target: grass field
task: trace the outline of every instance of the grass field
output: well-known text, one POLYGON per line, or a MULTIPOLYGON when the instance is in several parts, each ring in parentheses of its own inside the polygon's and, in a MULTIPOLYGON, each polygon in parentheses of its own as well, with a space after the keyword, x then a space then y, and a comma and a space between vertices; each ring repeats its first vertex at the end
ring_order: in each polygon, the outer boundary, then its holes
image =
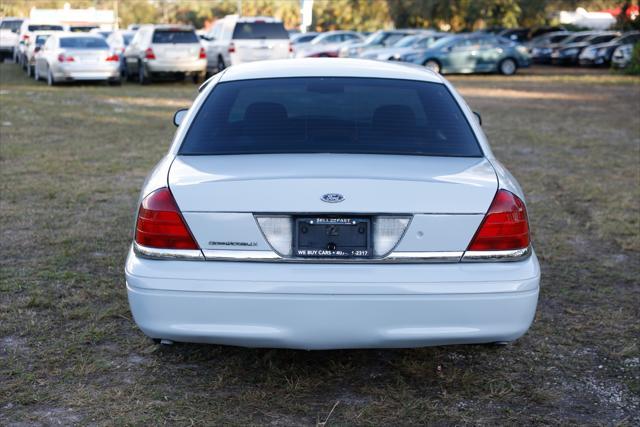
POLYGON ((313 352, 187 345, 160 348, 144 337, 132 321, 126 298, 122 264, 129 246, 137 195, 146 174, 168 147, 173 134, 172 113, 196 97, 195 85, 184 83, 163 83, 145 87, 129 84, 119 87, 76 85, 51 88, 27 79, 14 64, 0 65, 0 424, 235 424, 310 425, 327 421, 327 425, 363 424, 382 425, 435 424, 640 424, 640 79, 602 73, 558 74, 550 68, 507 78, 499 76, 451 77, 473 108, 483 115, 485 129, 497 155, 518 178, 527 194, 534 242, 544 273, 536 321, 527 335, 507 347, 459 346, 409 350, 313 352))

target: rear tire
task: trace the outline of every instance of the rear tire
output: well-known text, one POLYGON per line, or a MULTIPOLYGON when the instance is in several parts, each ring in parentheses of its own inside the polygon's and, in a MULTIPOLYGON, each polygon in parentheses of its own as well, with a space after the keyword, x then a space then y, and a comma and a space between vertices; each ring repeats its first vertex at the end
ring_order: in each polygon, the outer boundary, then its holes
POLYGON ((226 65, 223 58, 220 55, 218 58, 216 69, 216 73, 218 73, 222 71, 226 68, 226 65))
POLYGON ((498 70, 500 74, 509 76, 510 75, 514 75, 516 72, 517 68, 517 64, 515 60, 511 58, 504 58, 498 65, 498 70))
POLYGON ((192 75, 192 79, 194 84, 201 84, 204 80, 206 76, 206 72, 199 72, 201 73, 196 73, 192 75))
POLYGON ((145 70, 144 66, 141 61, 138 64, 138 83, 142 85, 146 85, 150 83, 150 80, 145 70))
POLYGON ((55 86, 56 84, 55 78, 49 66, 47 69, 47 84, 50 86, 55 86))
POLYGON ((424 67, 439 74, 440 74, 441 70, 441 66, 439 62, 433 59, 428 59, 423 63, 424 67))

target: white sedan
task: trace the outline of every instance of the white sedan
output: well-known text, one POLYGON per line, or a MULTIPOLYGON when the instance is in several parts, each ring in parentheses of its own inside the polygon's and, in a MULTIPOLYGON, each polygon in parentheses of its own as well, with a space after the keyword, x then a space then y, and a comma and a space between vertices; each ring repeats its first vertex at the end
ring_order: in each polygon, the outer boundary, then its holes
POLYGON ((120 84, 119 56, 111 50, 104 38, 98 34, 76 33, 55 33, 48 38, 39 52, 35 56, 35 65, 34 76, 36 80, 45 79, 50 86, 58 83, 79 80, 102 80, 114 84, 120 84))
POLYGON ((177 132, 170 150, 150 174, 141 192, 133 243, 125 267, 129 302, 135 321, 147 336, 167 344, 176 341, 260 347, 315 349, 409 347, 467 343, 506 343, 524 335, 532 322, 538 301, 540 267, 531 245, 524 196, 514 177, 496 160, 476 117, 453 87, 442 76, 419 67, 354 59, 294 59, 246 64, 229 68, 209 80, 189 110, 176 113, 177 132))

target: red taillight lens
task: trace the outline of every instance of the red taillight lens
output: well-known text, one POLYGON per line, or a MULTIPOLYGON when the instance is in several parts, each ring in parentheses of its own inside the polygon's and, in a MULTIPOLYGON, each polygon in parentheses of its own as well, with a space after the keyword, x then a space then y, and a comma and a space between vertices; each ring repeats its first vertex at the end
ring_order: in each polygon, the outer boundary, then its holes
POLYGON ((493 251, 523 249, 528 247, 530 242, 528 220, 525 206, 522 200, 509 191, 503 190, 499 190, 496 194, 492 203, 485 217, 471 243, 468 249, 470 251, 493 251))
POLYGON ((202 47, 201 46, 199 53, 199 59, 206 59, 206 52, 204 48, 202 47))
POLYGON ((29 39, 29 35, 28 34, 24 34, 22 37, 23 40, 27 40, 29 39))
POLYGON ((199 249, 184 221, 177 205, 169 189, 165 187, 157 190, 145 197, 139 209, 136 226, 135 241, 140 245, 153 248, 174 249, 199 249))
POLYGON ((233 42, 229 44, 228 51, 230 53, 235 53, 236 49, 235 51, 235 46, 233 42))
POLYGON ((59 62, 73 62, 76 60, 71 56, 66 55, 62 54, 59 54, 57 59, 58 59, 59 62))
POLYGON ((116 54, 112 54, 106 58, 106 61, 113 62, 118 62, 119 60, 119 56, 116 54))
POLYGON ((293 47, 292 43, 290 41, 289 46, 289 53, 293 53, 294 50, 293 47))
POLYGON ((156 57, 152 49, 153 48, 147 48, 145 51, 145 58, 150 60, 152 59, 156 59, 156 57))

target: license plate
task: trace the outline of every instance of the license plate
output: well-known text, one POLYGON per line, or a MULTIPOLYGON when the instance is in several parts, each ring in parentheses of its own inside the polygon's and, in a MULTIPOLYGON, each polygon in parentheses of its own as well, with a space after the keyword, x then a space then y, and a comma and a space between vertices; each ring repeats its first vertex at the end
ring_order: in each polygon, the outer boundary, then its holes
POLYGON ((295 219, 295 231, 293 252, 296 257, 319 258, 366 258, 372 256, 370 219, 366 218, 330 217, 305 217, 295 219))

